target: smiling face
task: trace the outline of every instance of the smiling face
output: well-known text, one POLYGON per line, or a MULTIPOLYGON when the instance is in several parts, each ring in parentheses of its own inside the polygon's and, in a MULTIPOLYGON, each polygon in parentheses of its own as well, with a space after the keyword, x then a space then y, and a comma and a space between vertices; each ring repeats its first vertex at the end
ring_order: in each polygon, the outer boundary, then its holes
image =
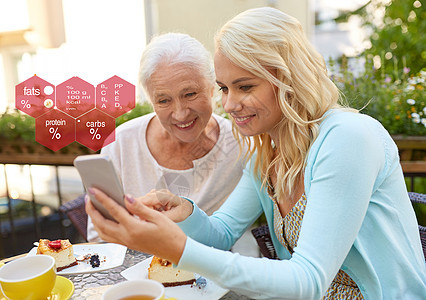
POLYGON ((230 114, 239 128, 240 133, 246 136, 252 136, 264 133, 268 133, 273 137, 275 127, 282 118, 281 110, 278 104, 276 93, 278 89, 265 79, 256 76, 244 69, 239 67, 231 62, 224 54, 219 51, 215 55, 214 61, 216 74, 217 83, 222 91, 222 104, 226 112, 230 114))
POLYGON ((196 141, 205 130, 212 113, 212 105, 211 98, 213 94, 214 87, 206 80, 196 68, 192 68, 182 63, 173 65, 162 63, 156 69, 147 83, 147 90, 158 118, 164 129, 174 138, 181 142, 189 143, 196 141))

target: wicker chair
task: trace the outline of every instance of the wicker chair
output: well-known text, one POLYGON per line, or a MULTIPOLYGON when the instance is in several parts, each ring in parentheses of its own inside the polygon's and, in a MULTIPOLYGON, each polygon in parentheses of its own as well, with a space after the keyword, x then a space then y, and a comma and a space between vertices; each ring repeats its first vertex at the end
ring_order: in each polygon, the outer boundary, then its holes
MULTIPOLYGON (((264 225, 253 229, 251 231, 256 240, 256 241, 259 246, 261 254, 265 257, 272 259, 277 259, 277 255, 271 239, 268 225, 264 225)), ((424 194, 409 192, 408 194, 410 199, 412 203, 419 203, 425 205, 426 203, 426 195, 424 194)), ((419 229, 421 242, 425 259, 426 261, 426 227, 419 225, 419 229)))
POLYGON ((79 197, 64 204, 59 207, 59 211, 67 215, 67 216, 71 221, 74 226, 85 240, 87 241, 87 221, 88 217, 85 208, 85 202, 84 200, 85 194, 84 194, 79 196, 79 197))
POLYGON ((272 242, 270 234, 268 225, 264 225, 255 228, 251 230, 252 233, 260 249, 261 254, 265 257, 269 258, 270 259, 278 259, 274 246, 272 242))
MULTIPOLYGON (((409 192, 409 197, 412 203, 419 203, 423 205, 425 205, 426 203, 426 195, 424 194, 417 193, 413 192, 409 192)), ((419 229, 421 242, 425 259, 426 261, 426 227, 419 225, 419 229)))

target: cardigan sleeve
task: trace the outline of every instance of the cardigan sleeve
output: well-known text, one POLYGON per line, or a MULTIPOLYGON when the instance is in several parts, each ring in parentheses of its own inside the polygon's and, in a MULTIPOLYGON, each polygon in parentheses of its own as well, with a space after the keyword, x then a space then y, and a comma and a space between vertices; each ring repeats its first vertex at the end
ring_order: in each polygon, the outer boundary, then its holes
POLYGON ((262 208, 257 196, 258 192, 252 183, 250 171, 246 169, 243 170, 243 175, 236 188, 231 194, 227 201, 223 204, 219 210, 215 212, 209 217, 200 209, 194 204, 194 210, 190 217, 178 224, 183 231, 189 236, 198 241, 206 245, 213 246, 219 249, 229 250, 248 228, 262 213, 262 208))
MULTIPOLYGON (((249 219, 247 214, 251 212, 252 204, 247 205, 246 197, 255 190, 246 187, 251 183, 249 174, 244 174, 243 178, 222 209, 209 219, 205 216, 192 216, 197 223, 193 223, 184 251, 178 266, 198 273, 212 280, 224 288, 228 288, 253 298, 266 299, 284 298, 289 299, 320 299, 327 290, 346 257, 357 236, 367 210, 377 177, 385 165, 385 153, 381 138, 374 134, 368 134, 376 129, 343 122, 329 128, 317 139, 311 148, 305 173, 305 191, 308 199, 297 246, 290 260, 271 260, 264 258, 243 257, 238 254, 223 251, 218 249, 227 249, 244 227, 238 223, 249 219), (234 225, 238 230, 234 234, 234 225)), ((189 228, 186 223, 184 230, 189 228)))

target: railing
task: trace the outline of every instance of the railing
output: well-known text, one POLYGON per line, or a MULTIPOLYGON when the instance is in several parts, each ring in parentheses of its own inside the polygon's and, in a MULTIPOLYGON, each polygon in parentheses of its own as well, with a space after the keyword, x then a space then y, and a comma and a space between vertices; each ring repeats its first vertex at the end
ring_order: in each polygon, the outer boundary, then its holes
MULTIPOLYGON (((52 165, 55 175, 51 177, 55 181, 56 197, 51 197, 49 204, 39 202, 35 193, 33 164, 25 165, 29 169, 26 175, 25 181, 29 181, 30 194, 22 196, 22 193, 17 193, 15 189, 12 192, 9 185, 10 178, 7 169, 14 165, 8 164, 3 165, 5 189, 5 198, 7 202, 7 213, 3 214, 0 224, 0 257, 5 257, 15 254, 31 247, 33 242, 41 238, 48 238, 53 239, 64 238, 69 235, 74 237, 74 239, 78 239, 70 223, 67 219, 58 209, 65 201, 72 200, 68 197, 64 197, 61 188, 59 171, 60 165, 52 165), (25 236, 27 243, 23 242, 25 236)), ((82 187, 75 187, 80 193, 84 193, 82 187)), ((73 197, 75 196, 67 195, 73 197)))
POLYGON ((401 162, 402 167, 404 174, 405 177, 409 179, 409 186, 408 190, 412 192, 416 192, 415 189, 415 179, 419 177, 426 177, 426 161, 420 161, 418 162, 401 162))
MULTIPOLYGON (((407 137, 403 136, 393 136, 393 138, 398 147, 400 156, 401 164, 405 177, 409 178, 409 191, 415 192, 415 178, 420 177, 426 177, 426 136, 407 137)), ((418 192, 424 193, 424 190, 418 192)))
POLYGON ((55 239, 62 238, 69 238, 75 242, 81 241, 81 237, 66 216, 61 213, 58 209, 62 204, 76 197, 84 192, 83 186, 78 178, 73 192, 64 194, 61 182, 61 169, 74 169, 72 163, 76 155, 96 153, 76 143, 72 144, 62 151, 54 152, 40 145, 20 141, 13 143, 4 143, 0 142, 0 172, 2 167, 3 171, 0 177, 4 179, 4 183, 0 182, 0 197, 7 205, 7 211, 0 220, 0 258, 22 253, 30 250, 34 241, 43 238, 55 239), (54 171, 51 178, 54 182, 55 192, 49 194, 49 205, 37 198, 35 191, 33 169, 37 166, 50 166, 54 171), (25 180, 31 191, 23 197, 14 194, 10 187, 11 176, 8 172, 8 167, 17 166, 28 169, 25 180), (24 218, 15 215, 17 204, 25 207, 26 214, 24 218))

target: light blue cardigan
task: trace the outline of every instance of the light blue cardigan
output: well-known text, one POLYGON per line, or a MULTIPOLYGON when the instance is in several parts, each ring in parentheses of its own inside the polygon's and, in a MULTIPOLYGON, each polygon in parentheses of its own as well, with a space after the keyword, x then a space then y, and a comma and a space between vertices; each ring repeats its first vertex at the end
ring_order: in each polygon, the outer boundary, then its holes
POLYGON ((307 204, 298 242, 292 257, 278 241, 272 229, 271 236, 280 260, 245 257, 226 251, 264 211, 270 228, 273 228, 273 204, 266 191, 261 188, 261 183, 254 175, 249 163, 237 187, 220 209, 209 217, 194 205, 194 212, 186 220, 178 224, 189 236, 178 267, 196 272, 212 280, 223 287, 239 292, 253 298, 278 299, 320 299, 341 267, 357 284, 365 299, 426 299, 426 271, 415 214, 407 194, 396 145, 380 123, 365 115, 335 110, 331 110, 320 126, 320 133, 310 149, 304 176, 304 181, 307 204))

